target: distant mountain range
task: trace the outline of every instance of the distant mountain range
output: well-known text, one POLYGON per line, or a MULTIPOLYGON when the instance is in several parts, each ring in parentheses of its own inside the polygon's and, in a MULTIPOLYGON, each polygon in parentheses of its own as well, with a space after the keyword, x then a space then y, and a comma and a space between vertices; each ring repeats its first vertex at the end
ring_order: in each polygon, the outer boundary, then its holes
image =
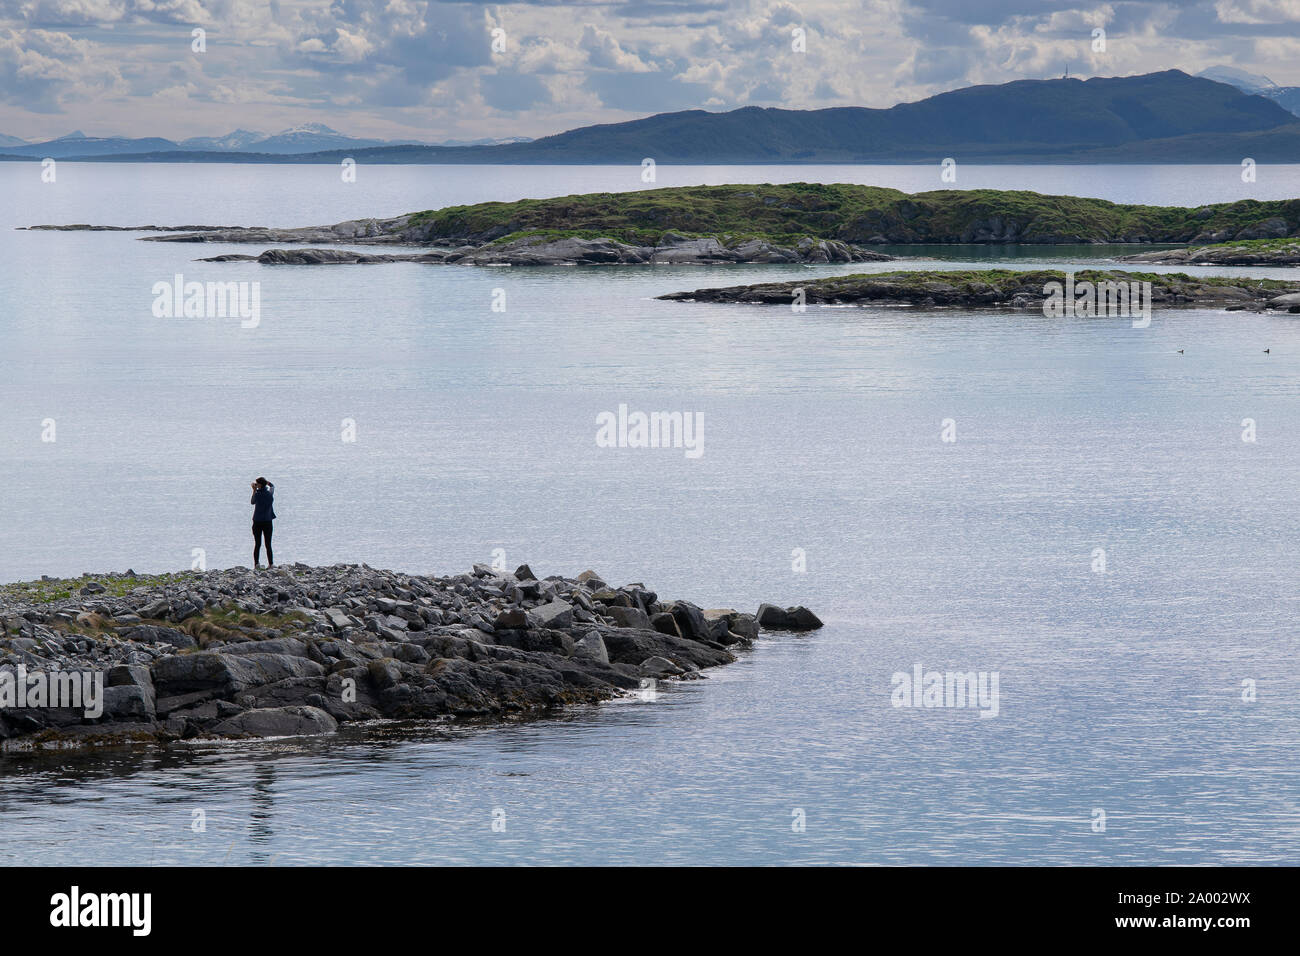
POLYGON ((1197 75, 1234 86, 1247 93, 1264 96, 1275 101, 1292 113, 1300 116, 1300 87, 1285 87, 1277 85, 1269 78, 1226 66, 1219 66, 1204 70, 1197 75))
POLYGON ((349 150, 398 145, 440 145, 452 147, 527 142, 527 138, 519 138, 467 141, 451 141, 441 144, 431 144, 410 140, 388 140, 353 138, 320 123, 309 123, 273 134, 238 129, 220 137, 197 137, 176 141, 161 138, 89 137, 79 130, 47 142, 30 143, 12 136, 0 135, 0 155, 31 158, 82 159, 173 152, 216 153, 253 153, 271 155, 292 155, 339 149, 349 150))
POLYGON ((110 161, 335 163, 348 156, 360 163, 456 164, 639 164, 646 156, 660 163, 699 164, 936 162, 951 156, 959 162, 1087 163, 1104 162, 1237 163, 1248 157, 1260 162, 1295 162, 1300 155, 1300 119, 1271 96, 1246 91, 1236 84, 1270 80, 1220 68, 1216 75, 1230 82, 1173 71, 1114 78, 1031 80, 965 88, 885 109, 847 107, 807 111, 749 107, 723 113, 694 110, 661 114, 622 123, 584 127, 530 141, 459 145, 396 144, 352 139, 341 145, 328 138, 342 136, 328 127, 306 126, 269 137, 237 131, 225 137, 182 141, 61 139, 48 143, 0 149, 0 159, 55 157, 110 161))

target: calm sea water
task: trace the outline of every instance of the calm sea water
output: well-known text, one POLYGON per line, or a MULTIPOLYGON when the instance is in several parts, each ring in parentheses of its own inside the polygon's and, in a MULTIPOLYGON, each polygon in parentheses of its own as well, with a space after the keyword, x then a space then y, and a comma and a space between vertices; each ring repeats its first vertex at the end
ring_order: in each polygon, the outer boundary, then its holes
MULTIPOLYGON (((864 266, 491 269, 403 264, 315 269, 196 263, 195 258, 249 247, 145 243, 126 233, 22 233, 9 227, 49 222, 303 225, 486 200, 643 188, 637 168, 364 167, 353 185, 327 167, 60 165, 56 184, 40 184, 38 166, 0 163, 0 477, 10 502, 0 526, 0 581, 110 569, 179 570, 202 547, 210 568, 249 563, 247 481, 261 473, 276 481, 280 561, 351 562, 446 574, 503 552, 543 574, 595 570, 709 606, 805 602, 828 622, 814 636, 766 636, 736 664, 659 695, 502 727, 354 729, 331 741, 212 745, 190 752, 0 758, 0 863, 1293 863, 1300 843, 1300 653, 1296 642, 1300 464, 1300 329, 1296 318, 1200 310, 1158 314, 1146 330, 1124 319, 1048 321, 1039 316, 884 309, 785 309, 656 302, 665 291, 863 270, 864 266), (999 672, 1001 713, 891 707, 891 674, 923 668, 999 672), (596 415, 619 407, 702 413, 704 454, 596 447, 596 415), (153 283, 184 278, 260 282, 261 323, 152 317, 153 283), (939 440, 943 420, 955 421, 957 442, 939 440), (1242 702, 1242 681, 1254 680, 1258 700, 1242 702)), ((958 187, 992 186, 1179 204, 1300 196, 1300 167, 1263 168, 1249 186, 1234 167, 961 167, 958 187)), ((921 167, 660 168, 658 185, 813 180, 938 189, 938 170, 921 167)), ((967 267, 970 260, 1091 265, 1112 249, 941 250, 916 267, 967 267)))

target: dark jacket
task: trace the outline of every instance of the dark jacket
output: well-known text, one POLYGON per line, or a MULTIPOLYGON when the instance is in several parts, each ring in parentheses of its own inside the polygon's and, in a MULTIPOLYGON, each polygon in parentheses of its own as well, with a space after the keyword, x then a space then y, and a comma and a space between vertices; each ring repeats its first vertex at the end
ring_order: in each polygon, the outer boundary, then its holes
POLYGON ((273 510, 274 485, 268 482, 267 487, 256 489, 251 496, 250 503, 254 505, 253 522, 273 521, 276 516, 273 510))

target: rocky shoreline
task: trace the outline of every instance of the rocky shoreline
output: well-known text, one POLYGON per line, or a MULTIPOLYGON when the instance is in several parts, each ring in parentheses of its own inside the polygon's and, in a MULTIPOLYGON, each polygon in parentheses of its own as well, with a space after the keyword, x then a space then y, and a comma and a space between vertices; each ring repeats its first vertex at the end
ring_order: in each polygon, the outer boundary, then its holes
POLYGON ((1122 262, 1186 265, 1227 266, 1300 266, 1300 239, 1283 240, 1252 240, 1241 242, 1229 242, 1152 252, 1145 252, 1117 257, 1115 261, 1122 262))
POLYGON ((519 715, 540 715, 570 704, 599 702, 642 688, 650 681, 698 678, 701 670, 735 661, 732 649, 751 645, 762 629, 806 631, 822 625, 807 608, 763 605, 754 614, 665 600, 638 583, 613 588, 594 573, 538 579, 526 565, 508 573, 479 564, 469 573, 446 577, 412 575, 355 565, 293 566, 269 570, 232 569, 144 578, 129 572, 0 586, 0 751, 328 734, 344 723, 379 720, 499 719, 519 715), (102 685, 97 705, 55 706, 54 685, 95 675, 102 685))
MULTIPOLYGON (((430 239, 407 224, 411 216, 388 220, 360 220, 327 226, 287 229, 224 227, 142 227, 138 230, 164 233, 141 238, 145 241, 189 243, 292 243, 419 246, 420 252, 365 252, 317 247, 267 250, 257 255, 226 254, 197 260, 205 262, 253 261, 268 265, 319 265, 403 262, 497 266, 743 264, 806 264, 890 261, 896 257, 838 240, 805 236, 783 243, 760 237, 739 238, 689 235, 667 230, 652 243, 632 243, 609 237, 533 233, 494 238, 480 236, 457 239, 430 239)), ((32 230, 83 231, 127 231, 124 227, 88 226, 31 226, 32 230)))
POLYGON ((904 305, 931 308, 1001 308, 1042 310, 1050 295, 1045 286, 1057 282, 1067 289, 1089 283, 1100 290, 1108 284, 1123 285, 1126 303, 1133 283, 1150 283, 1150 305, 1154 308, 1222 307, 1233 310, 1249 309, 1300 312, 1300 281, 1193 277, 1183 274, 1155 274, 1110 270, 1083 270, 1070 274, 1053 270, 989 270, 970 272, 932 270, 843 276, 814 280, 755 284, 670 293, 657 297, 664 300, 694 302, 791 305, 800 289, 806 304, 843 305, 904 305))
POLYGON ((208 262, 249 261, 270 265, 366 264, 405 261, 425 263, 498 266, 753 264, 806 264, 893 261, 896 257, 837 241, 804 237, 787 247, 764 239, 749 239, 729 245, 717 237, 696 237, 667 233, 654 245, 634 245, 610 238, 526 236, 475 246, 465 245, 426 248, 418 253, 369 253, 323 248, 270 249, 256 256, 229 254, 197 260, 208 262))

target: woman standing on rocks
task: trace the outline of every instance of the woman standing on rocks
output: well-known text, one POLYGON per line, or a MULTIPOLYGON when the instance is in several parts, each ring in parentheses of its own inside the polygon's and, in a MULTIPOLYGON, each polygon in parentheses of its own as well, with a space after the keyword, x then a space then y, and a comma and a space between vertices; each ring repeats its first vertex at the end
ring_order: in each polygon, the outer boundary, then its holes
POLYGON ((253 491, 250 502, 254 507, 252 530, 254 538, 254 570, 258 567, 262 542, 265 541, 268 568, 274 565, 272 547, 273 521, 275 517, 273 509, 274 485, 262 477, 258 477, 251 485, 253 491))

